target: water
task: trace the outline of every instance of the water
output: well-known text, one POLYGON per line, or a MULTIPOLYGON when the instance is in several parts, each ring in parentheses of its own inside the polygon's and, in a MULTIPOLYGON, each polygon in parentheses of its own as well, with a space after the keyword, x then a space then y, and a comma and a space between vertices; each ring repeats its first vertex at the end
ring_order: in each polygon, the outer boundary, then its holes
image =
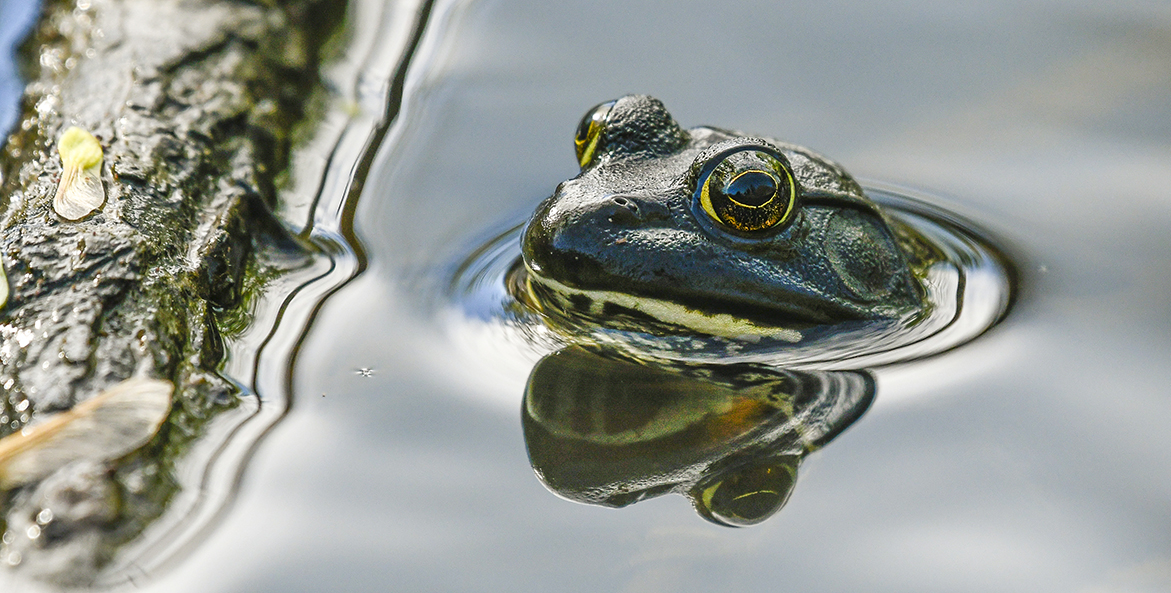
POLYGON ((36 0, 14 0, 0 3, 0 132, 6 135, 19 116, 19 98, 23 88, 18 77, 18 68, 15 58, 16 48, 39 14, 40 2, 36 0))
POLYGON ((1171 282, 1166 255, 1171 244, 1171 12, 1164 3, 994 2, 967 9, 914 1, 876 6, 837 2, 806 6, 732 2, 716 13, 699 3, 554 3, 484 0, 477 3, 440 2, 410 76, 402 116, 385 139, 354 215, 369 259, 365 273, 326 301, 296 359, 293 408, 252 457, 234 505, 200 546, 146 591, 475 591, 508 590, 632 591, 789 590, 830 591, 1163 591, 1171 589, 1171 440, 1165 427, 1171 415, 1171 282), (987 335, 941 356, 876 372, 877 395, 868 413, 829 446, 805 458, 799 483, 783 511, 758 527, 734 530, 704 523, 681 496, 666 496, 618 510, 575 504, 551 495, 534 476, 526 455, 520 412, 526 377, 541 354, 476 324, 454 325, 442 297, 449 265, 530 212, 558 182, 575 174, 571 133, 585 108, 631 91, 661 97, 684 126, 711 124, 754 131, 813 147, 868 180, 914 187, 1003 240, 1021 268, 1022 294, 1010 315, 987 335))
POLYGON ((486 2, 455 7, 433 32, 440 47, 414 71, 406 124, 376 165, 355 217, 371 258, 368 272, 327 303, 298 361, 294 410, 254 459, 233 512, 190 560, 158 585, 159 590, 319 590, 323 582, 348 590, 611 590, 1160 591, 1171 586, 1168 458, 1169 298, 1165 259, 1171 215, 1168 135, 1171 14, 1158 4, 997 3, 967 12, 915 1, 875 9, 846 3, 814 7, 734 5, 717 13, 690 6, 486 2), (663 98, 683 125, 708 123, 769 133, 823 151, 862 177, 917 187, 1004 239, 1021 261, 1024 294, 1010 317, 991 333, 946 355, 877 374, 878 396, 869 412, 830 446, 806 459, 800 483, 783 512, 754 529, 730 530, 703 523, 681 497, 662 497, 617 511, 565 502, 544 490, 529 468, 520 425, 520 399, 531 362, 491 332, 451 334, 438 300, 444 266, 530 210, 575 169, 570 146, 573 127, 585 107, 627 92, 647 92, 663 98))

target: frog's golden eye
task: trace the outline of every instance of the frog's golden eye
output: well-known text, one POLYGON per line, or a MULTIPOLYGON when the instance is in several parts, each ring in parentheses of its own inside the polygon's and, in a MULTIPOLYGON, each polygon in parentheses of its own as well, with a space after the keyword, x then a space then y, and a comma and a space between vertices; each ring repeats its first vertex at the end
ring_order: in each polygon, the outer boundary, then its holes
POLYGON ((736 231, 751 232, 780 228, 792 220, 796 203, 796 185, 791 171, 781 155, 763 147, 737 147, 721 153, 711 158, 700 173, 696 196, 700 206, 709 217, 723 226, 736 231))
POLYGON ((589 110, 582 119, 577 129, 574 140, 576 155, 580 166, 583 170, 592 162, 609 113, 617 101, 609 101, 600 104, 589 110))

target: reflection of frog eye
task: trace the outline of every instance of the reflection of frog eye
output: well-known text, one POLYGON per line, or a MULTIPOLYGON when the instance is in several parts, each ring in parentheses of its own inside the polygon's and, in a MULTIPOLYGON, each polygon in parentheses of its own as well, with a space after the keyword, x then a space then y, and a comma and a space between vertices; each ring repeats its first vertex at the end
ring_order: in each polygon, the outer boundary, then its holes
POLYGON ((592 163, 598 143, 605 125, 607 116, 617 101, 609 101, 600 104, 589 110, 582 119, 578 126, 574 141, 576 154, 580 166, 583 170, 592 163))
POLYGON ((763 521, 780 509, 787 501, 795 485, 799 456, 780 456, 755 463, 701 483, 691 492, 691 497, 701 515, 714 522, 730 526, 749 526, 763 521))
POLYGON ((796 191, 792 173, 779 156, 753 147, 739 147, 725 152, 710 160, 701 173, 698 194, 699 204, 708 216, 722 225, 737 231, 753 232, 775 228, 790 221, 795 210, 796 191))

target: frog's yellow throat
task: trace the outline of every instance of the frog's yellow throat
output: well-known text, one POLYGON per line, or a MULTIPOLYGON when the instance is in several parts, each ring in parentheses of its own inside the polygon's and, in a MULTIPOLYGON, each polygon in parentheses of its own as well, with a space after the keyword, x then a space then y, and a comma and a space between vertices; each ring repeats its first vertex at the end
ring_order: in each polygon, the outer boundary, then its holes
POLYGON ((610 304, 637 311, 663 323, 683 327, 702 334, 749 342, 756 341, 763 337, 795 343, 802 339, 802 333, 794 329, 759 324, 751 320, 724 313, 711 313, 666 300, 636 296, 616 291, 576 289, 535 273, 526 265, 525 289, 529 299, 544 309, 548 303, 534 288, 534 283, 544 287, 548 293, 562 300, 555 305, 566 310, 584 308, 589 315, 600 318, 606 306, 610 304))

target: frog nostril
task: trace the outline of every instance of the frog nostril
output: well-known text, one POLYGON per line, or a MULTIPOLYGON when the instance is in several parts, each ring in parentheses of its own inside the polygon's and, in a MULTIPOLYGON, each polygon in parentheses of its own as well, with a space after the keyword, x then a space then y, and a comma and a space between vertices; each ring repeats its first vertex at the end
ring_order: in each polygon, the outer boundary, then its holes
POLYGON ((639 222, 642 218, 639 206, 634 200, 621 196, 616 196, 611 198, 610 203, 617 208, 611 208, 607 218, 611 223, 618 224, 631 224, 639 222))
POLYGON ((615 204, 631 211, 636 214, 640 211, 637 204, 626 197, 616 196, 611 201, 615 204))

